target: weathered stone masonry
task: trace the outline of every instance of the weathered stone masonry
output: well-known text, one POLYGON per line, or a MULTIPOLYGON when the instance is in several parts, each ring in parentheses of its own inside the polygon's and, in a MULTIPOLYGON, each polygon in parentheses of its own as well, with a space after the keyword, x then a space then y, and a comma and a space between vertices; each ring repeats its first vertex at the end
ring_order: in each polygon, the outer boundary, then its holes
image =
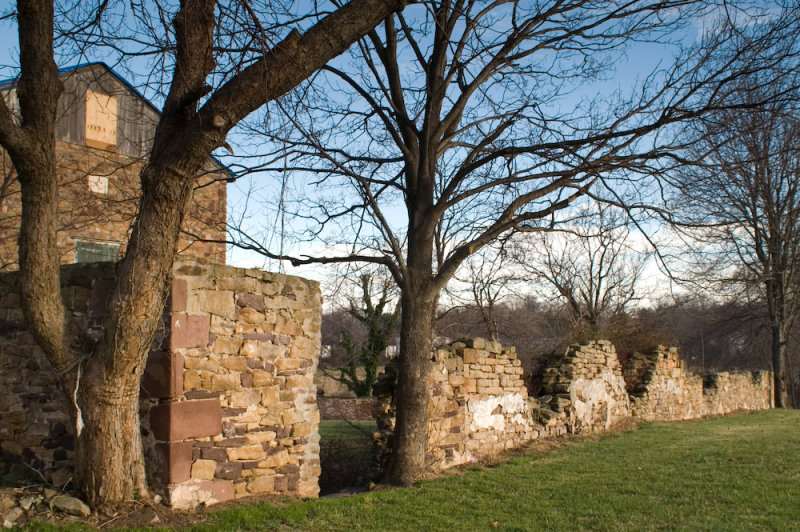
MULTIPOLYGON (((520 446, 534 439, 569 433, 576 434, 607 430, 621 420, 632 416, 650 420, 671 420, 690 419, 742 410, 771 408, 770 374, 766 372, 735 374, 725 373, 709 374, 704 377, 686 371, 676 349, 660 347, 647 354, 635 354, 624 373, 612 344, 602 340, 571 345, 562 356, 551 359, 541 377, 544 396, 529 398, 522 380, 522 370, 513 348, 505 349, 497 343, 477 338, 438 348, 433 357, 427 450, 427 464, 433 469, 441 469, 481 459, 504 450, 520 446)), ((389 395, 384 394, 377 403, 376 410, 384 463, 387 457, 394 425, 394 409, 389 395)), ((390 371, 376 389, 390 391, 392 375, 390 371)))
POLYGON ((539 414, 548 419, 552 418, 554 412, 560 423, 564 423, 570 433, 576 434, 608 429, 616 422, 631 415, 630 403, 621 366, 614 347, 609 341, 600 340, 582 345, 571 345, 562 357, 551 360, 550 364, 544 371, 542 382, 543 391, 546 395, 538 398, 539 414))
MULTIPOLYGON (((426 461, 431 468, 438 469, 466 463, 517 446, 538 436, 540 431, 548 431, 547 427, 535 425, 531 418, 526 389, 522 379, 522 368, 514 348, 504 349, 499 343, 476 339, 439 347, 435 353, 431 381, 431 398, 428 411, 429 427, 426 461)), ((394 428, 394 410, 389 396, 381 396, 376 406, 376 414, 385 452, 390 443, 390 436, 394 428)), ((377 389, 385 389, 389 387, 379 385, 377 389)))
MULTIPOLYGON (((321 297, 317 283, 293 277, 196 262, 180 262, 175 265, 170 301, 165 312, 164 327, 154 344, 142 384, 142 422, 149 472, 174 507, 186 507, 264 493, 281 493, 305 497, 318 495, 319 458, 318 413, 313 377, 319 356, 321 297)), ((56 379, 21 319, 16 292, 16 273, 0 276, 0 386, 11 392, 0 397, 0 446, 4 463, 23 461, 42 471, 47 478, 65 478, 71 469, 73 442, 66 398, 58 390, 56 379)), ((70 312, 84 324, 90 335, 99 334, 103 304, 113 278, 113 264, 83 264, 63 267, 62 284, 70 312)))
POLYGON ((753 410, 770 408, 772 398, 769 372, 760 371, 740 373, 711 373, 704 376, 688 372, 676 349, 659 346, 646 353, 635 353, 626 368, 625 377, 631 398, 633 414, 637 417, 648 420, 670 420, 691 419, 709 415, 725 414, 740 409, 753 410))

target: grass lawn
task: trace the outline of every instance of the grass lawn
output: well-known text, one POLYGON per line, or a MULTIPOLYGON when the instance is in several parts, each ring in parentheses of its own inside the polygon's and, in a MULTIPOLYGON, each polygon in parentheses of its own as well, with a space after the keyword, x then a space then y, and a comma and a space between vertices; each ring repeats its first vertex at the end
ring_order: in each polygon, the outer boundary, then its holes
POLYGON ((644 424, 634 431, 573 443, 551 453, 523 456, 493 467, 475 467, 463 473, 420 483, 413 488, 380 491, 344 498, 289 503, 283 508, 263 504, 224 510, 211 516, 192 530, 418 531, 552 530, 800 530, 800 411, 769 411, 694 422, 644 424))
POLYGON ((372 441, 372 435, 376 429, 376 424, 374 420, 321 420, 319 426, 319 431, 321 440, 363 440, 369 443, 372 441))

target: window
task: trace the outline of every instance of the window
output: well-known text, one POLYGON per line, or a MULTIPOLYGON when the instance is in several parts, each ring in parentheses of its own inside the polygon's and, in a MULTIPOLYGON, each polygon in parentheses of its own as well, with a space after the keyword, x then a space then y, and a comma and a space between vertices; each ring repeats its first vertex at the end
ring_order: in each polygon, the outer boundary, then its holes
POLYGON ((84 262, 115 262, 119 259, 120 244, 116 243, 110 243, 91 241, 79 241, 76 241, 76 255, 75 262, 81 263, 84 262))
POLYGON ((113 150, 116 145, 117 123, 117 99, 111 96, 87 90, 86 94, 85 133, 85 142, 87 146, 107 150, 113 150))

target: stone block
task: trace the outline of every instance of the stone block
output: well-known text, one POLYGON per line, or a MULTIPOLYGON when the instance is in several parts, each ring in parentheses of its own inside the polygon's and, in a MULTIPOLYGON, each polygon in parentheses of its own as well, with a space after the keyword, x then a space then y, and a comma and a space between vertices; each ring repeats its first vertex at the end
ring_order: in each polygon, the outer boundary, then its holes
POLYGON ((210 332, 217 335, 224 336, 230 336, 234 334, 235 330, 235 321, 227 319, 223 317, 215 315, 211 315, 210 332))
POLYGON ((209 339, 210 316, 207 314, 194 314, 176 313, 171 315, 170 342, 170 349, 185 348, 204 347, 208 345, 209 339))
POLYGON ((259 467, 264 468, 272 468, 274 469, 280 467, 289 463, 289 455, 287 450, 281 449, 273 454, 269 455, 266 459, 259 463, 259 467))
POLYGON ((268 386, 272 384, 274 380, 272 373, 264 370, 257 370, 252 370, 252 386, 257 387, 261 387, 268 386))
POLYGON ((246 445, 239 447, 228 448, 227 451, 228 460, 232 461, 239 460, 258 460, 263 458, 266 454, 263 448, 260 444, 255 444, 253 445, 246 445))
POLYGON ((174 279, 172 282, 170 291, 169 306, 171 312, 184 312, 187 310, 188 296, 188 282, 184 279, 174 279))
POLYGON ((472 348, 463 348, 463 360, 464 364, 475 364, 480 363, 481 353, 479 350, 472 348))
POLYGON ((319 488, 318 481, 316 479, 312 480, 302 481, 298 483, 297 491, 297 495, 302 498, 315 498, 319 496, 319 488))
POLYGON ((278 371, 296 370, 304 367, 304 361, 300 359, 288 358, 282 358, 274 361, 274 365, 278 371))
POLYGON ((216 478, 231 480, 235 480, 241 478, 243 469, 243 465, 242 462, 223 462, 217 464, 215 474, 216 478))
POLYGON ((213 460, 217 462, 223 462, 227 460, 227 450, 222 448, 205 448, 201 450, 201 457, 204 459, 213 460))
POLYGON ((199 459, 192 464, 191 473, 191 478, 198 480, 211 480, 214 478, 217 466, 217 462, 213 461, 214 460, 199 459))
POLYGON ((319 353, 319 341, 312 340, 303 336, 297 336, 293 341, 291 347, 289 355, 292 357, 301 359, 310 360, 319 353))
POLYGON ((200 293, 200 309, 205 312, 219 316, 231 320, 236 320, 236 307, 234 301, 234 292, 227 291, 202 290, 200 293))
POLYGON ((223 502, 234 499, 234 489, 233 482, 229 480, 191 480, 186 482, 172 486, 169 491, 168 497, 170 505, 174 508, 181 509, 192 509, 202 504, 209 505, 223 502))
POLYGON ((283 334, 291 336, 299 336, 303 334, 303 329, 302 324, 291 318, 287 318, 280 315, 274 327, 274 334, 283 334))
POLYGON ((166 403, 157 405, 150 409, 150 421, 151 429, 156 439, 171 442, 194 438, 204 437, 216 435, 222 433, 221 401, 217 398, 166 403))
POLYGON ((250 389, 239 392, 231 393, 229 403, 231 407, 240 408, 247 408, 258 404, 261 398, 261 394, 259 390, 253 389, 250 389))
POLYGON ((247 490, 251 493, 255 494, 260 493, 271 493, 275 491, 274 476, 257 476, 247 480, 247 490))
POLYGON ((233 356, 229 357, 225 357, 221 362, 221 366, 229 370, 234 371, 243 371, 247 370, 247 358, 240 356, 233 356))
POLYGON ((266 318, 263 310, 260 312, 252 308, 248 307, 244 307, 239 309, 238 316, 238 320, 244 323, 253 324, 260 324, 264 322, 266 318))
POLYGON ((294 375, 286 377, 286 388, 291 390, 296 389, 309 389, 312 385, 312 381, 310 378, 303 375, 294 375))
POLYGON ((238 354, 242 344, 242 340, 240 338, 225 336, 217 336, 214 341, 212 348, 213 352, 219 354, 223 354, 234 355, 238 354))
POLYGON ((280 386, 269 386, 261 389, 261 404, 264 406, 269 406, 274 405, 279 402, 280 398, 280 386))
POLYGON ((141 386, 147 396, 160 399, 175 398, 179 397, 184 390, 183 376, 184 378, 184 357, 178 353, 160 352, 151 352, 148 356, 141 386))
POLYGON ((240 307, 249 308, 261 313, 265 312, 264 294, 242 293, 236 293, 236 304, 240 307))
POLYGON ((216 391, 225 392, 223 391, 237 390, 241 388, 241 380, 238 373, 234 373, 228 374, 211 375, 211 390, 216 391))
POLYGON ((196 370, 189 370, 184 372, 183 377, 183 381, 184 391, 196 390, 202 387, 202 380, 198 371, 196 370))
POLYGON ((245 434, 245 438, 248 444, 252 444, 256 443, 261 444, 266 442, 267 443, 275 440, 277 435, 276 431, 258 431, 256 432, 250 432, 245 434))
POLYGON ((178 483, 189 480, 192 464, 192 445, 188 442, 176 442, 172 443, 155 443, 152 454, 148 453, 149 464, 154 478, 157 482, 165 485, 178 483))

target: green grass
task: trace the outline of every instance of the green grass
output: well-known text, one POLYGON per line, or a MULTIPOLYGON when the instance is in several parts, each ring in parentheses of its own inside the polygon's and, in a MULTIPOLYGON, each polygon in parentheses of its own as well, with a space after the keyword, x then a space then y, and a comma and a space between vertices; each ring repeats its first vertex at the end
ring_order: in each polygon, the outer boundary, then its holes
POLYGON ((374 420, 320 420, 319 431, 321 440, 360 440, 364 439, 370 442, 372 441, 372 435, 376 429, 376 424, 374 420))
POLYGON ((771 411, 686 423, 649 423, 629 432, 571 444, 554 452, 520 457, 491 468, 476 467, 459 475, 423 482, 413 488, 380 491, 339 499, 328 499, 291 503, 281 509, 267 504, 240 507, 219 512, 192 530, 277 530, 350 531, 615 530, 800 530, 800 411, 771 411))

